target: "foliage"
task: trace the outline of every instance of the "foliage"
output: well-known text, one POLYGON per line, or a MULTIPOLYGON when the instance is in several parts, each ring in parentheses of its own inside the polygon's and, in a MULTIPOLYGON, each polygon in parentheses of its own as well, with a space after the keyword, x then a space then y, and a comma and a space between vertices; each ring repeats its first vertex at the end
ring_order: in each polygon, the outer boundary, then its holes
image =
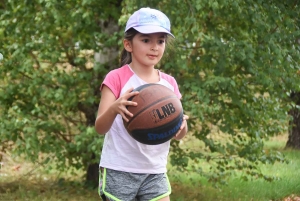
MULTIPOLYGON (((287 130, 288 117, 287 112, 292 105, 287 97, 291 90, 299 90, 299 19, 300 9, 297 1, 282 1, 200 0, 188 0, 183 2, 175 0, 153 0, 149 1, 131 0, 122 1, 122 10, 120 6, 121 1, 105 0, 64 1, 46 0, 22 2, 11 0, 0 5, 0 46, 4 59, 0 66, 1 81, 0 96, 0 112, 3 117, 0 127, 0 144, 6 148, 13 142, 13 148, 18 147, 15 151, 24 154, 35 161, 41 153, 46 153, 58 162, 63 169, 67 163, 79 168, 90 163, 91 152, 97 155, 97 160, 102 144, 102 139, 92 129, 100 96, 99 85, 107 71, 117 66, 115 59, 106 63, 94 63, 93 53, 108 47, 118 49, 124 26, 129 14, 141 6, 147 6, 160 9, 169 16, 172 24, 172 31, 176 37, 175 41, 167 56, 158 67, 177 78, 183 97, 182 103, 186 112, 191 118, 189 122, 191 133, 187 138, 203 143, 203 147, 193 150, 172 140, 171 163, 184 171, 192 170, 208 177, 213 182, 223 182, 236 170, 245 172, 245 179, 252 176, 273 180, 270 176, 262 174, 257 167, 259 163, 272 163, 285 160, 280 153, 263 151, 263 140, 287 130), (199 159, 204 159, 211 164, 210 170, 203 170, 199 159), (118 26, 115 32, 107 32, 112 24, 118 26)), ((107 55, 111 54, 112 49, 108 49, 107 55)))
POLYGON ((51 159, 57 161, 58 167, 64 169, 69 165, 80 168, 96 161, 91 160, 92 152, 97 156, 92 158, 98 161, 103 139, 95 132, 93 127, 100 97, 99 87, 104 76, 110 68, 114 68, 115 60, 110 61, 111 66, 106 63, 94 63, 94 52, 102 51, 105 47, 113 44, 117 47, 118 32, 111 34, 106 31, 106 27, 109 22, 116 23, 120 15, 119 1, 70 1, 66 2, 60 1, 15 1, 11 0, 1 5, 0 16, 0 34, 1 38, 0 45, 4 59, 0 66, 1 81, 0 96, 1 114, 2 118, 0 128, 0 148, 4 149, 11 148, 19 154, 23 154, 34 162, 38 159, 46 163, 51 159), (46 157, 40 157, 40 153, 46 153, 46 157))
POLYGON ((276 178, 271 175, 262 174, 257 166, 259 163, 272 164, 277 161, 284 161, 283 155, 278 152, 266 152, 263 148, 263 140, 286 131, 288 126, 288 117, 287 113, 292 105, 289 101, 288 96, 291 90, 299 90, 299 53, 300 23, 298 17, 300 13, 298 1, 239 1, 223 0, 214 1, 208 0, 190 0, 183 3, 174 0, 156 1, 137 1, 128 1, 125 11, 131 12, 132 7, 148 6, 160 9, 170 16, 172 24, 172 31, 176 37, 176 42, 171 57, 177 59, 169 59, 162 64, 161 69, 173 74, 177 79, 183 96, 183 105, 185 110, 190 116, 190 128, 193 132, 192 139, 202 141, 204 145, 195 150, 187 146, 179 146, 178 142, 173 142, 171 162, 182 170, 188 170, 189 164, 193 164, 192 170, 207 176, 212 181, 223 183, 236 170, 245 172, 244 180, 253 177, 263 178, 269 181, 276 178), (205 159, 211 163, 210 169, 204 171, 200 159, 205 159))

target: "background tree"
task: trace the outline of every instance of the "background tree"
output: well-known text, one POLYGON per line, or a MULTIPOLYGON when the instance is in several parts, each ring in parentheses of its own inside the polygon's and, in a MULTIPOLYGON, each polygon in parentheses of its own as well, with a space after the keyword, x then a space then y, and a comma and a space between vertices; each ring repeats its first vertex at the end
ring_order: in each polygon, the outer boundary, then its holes
POLYGON ((177 38, 158 68, 176 77, 183 95, 183 107, 190 116, 191 133, 182 144, 172 140, 171 163, 184 171, 196 171, 216 182, 223 182, 236 170, 244 171, 245 178, 256 176, 271 180, 270 175, 262 175, 256 165, 260 163, 271 163, 284 160, 280 153, 266 152, 263 148, 264 140, 279 133, 287 131, 289 119, 287 113, 294 104, 288 97, 291 89, 299 91, 299 48, 294 42, 299 36, 299 6, 297 1, 276 2, 272 1, 190 0, 183 3, 172 0, 131 1, 97 1, 93 0, 77 1, 27 1, 21 2, 13 0, 1 4, 0 17, 0 48, 5 58, 0 67, 1 80, 0 97, 0 112, 3 117, 0 126, 0 143, 3 149, 9 149, 34 161, 40 160, 45 163, 52 159, 61 170, 71 167, 87 169, 87 180, 97 182, 97 168, 103 137, 96 134, 93 127, 100 97, 99 88, 105 74, 111 69, 118 67, 115 57, 116 50, 120 50, 123 29, 130 13, 143 6, 160 9, 170 17, 172 24, 172 31, 177 38), (111 59, 95 63, 94 53, 100 51, 111 59), (201 169, 203 160, 209 161, 210 170, 201 169), (189 140, 198 143, 196 147, 189 146, 189 140))
POLYGON ((114 53, 119 49, 118 20, 121 14, 120 1, 51 1, 9 1, 1 4, 1 12, 0 45, 5 58, 1 66, 1 88, 0 92, 1 112, 2 119, 0 127, 1 135, 0 143, 3 149, 12 149, 18 154, 24 154, 28 159, 46 164, 51 160, 57 164, 57 168, 63 170, 70 167, 87 169, 87 181, 95 184, 98 180, 98 163, 103 137, 96 134, 93 127, 100 97, 99 88, 104 75, 110 70, 117 66, 117 59, 114 53), (96 55, 100 62, 94 62, 94 53, 99 51, 103 53, 96 55), (111 33, 112 27, 117 27, 116 32, 111 33), (108 62, 103 56, 105 55, 111 58, 108 62))
MULTIPOLYGON (((300 112, 299 108, 300 104, 300 94, 298 91, 294 91, 294 90, 290 92, 290 97, 293 103, 293 106, 289 112, 289 113, 291 116, 289 131, 288 140, 286 144, 286 148, 300 149, 300 112)), ((300 38, 296 39, 298 40, 295 40, 295 46, 298 46, 299 49, 300 45, 300 38)), ((296 73, 299 75, 300 74, 300 70, 296 73)), ((298 24, 299 26, 299 21, 298 24)))
POLYGON ((289 123, 290 123, 289 133, 288 138, 288 140, 286 144, 286 148, 300 149, 300 112, 299 108, 300 104, 300 93, 298 92, 293 91, 290 93, 290 97, 294 104, 294 106, 290 109, 289 113, 291 116, 292 117, 289 123))
POLYGON ((184 170, 191 167, 195 171, 207 176, 212 181, 223 182, 235 170, 242 170, 246 173, 245 180, 249 176, 262 177, 268 180, 274 179, 269 175, 262 175, 256 165, 260 163, 272 163, 283 160, 280 153, 264 151, 264 141, 270 137, 288 130, 289 117, 287 113, 294 104, 289 98, 291 90, 299 89, 299 76, 297 72, 299 68, 299 46, 294 44, 299 35, 299 22, 297 18, 299 11, 298 1, 279 2, 269 1, 196 1, 185 1, 185 4, 174 1, 130 1, 127 6, 128 13, 132 12, 131 8, 145 6, 156 7, 164 11, 171 18, 173 31, 176 37, 175 50, 162 66, 165 71, 170 72, 178 79, 183 96, 183 102, 185 110, 192 117, 191 122, 193 130, 193 144, 197 140, 204 143, 201 148, 186 146, 180 146, 174 141, 171 159, 172 164, 177 166, 184 170), (211 169, 204 171, 202 167, 203 160, 198 159, 204 159, 210 162, 211 169))

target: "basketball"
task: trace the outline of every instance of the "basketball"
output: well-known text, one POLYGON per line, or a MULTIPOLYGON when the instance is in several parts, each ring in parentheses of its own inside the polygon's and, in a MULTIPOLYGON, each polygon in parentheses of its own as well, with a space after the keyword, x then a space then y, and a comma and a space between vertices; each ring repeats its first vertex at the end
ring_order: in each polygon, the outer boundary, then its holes
POLYGON ((183 120, 183 110, 181 102, 174 92, 170 89, 162 85, 158 84, 145 84, 133 90, 134 91, 139 91, 139 94, 130 98, 130 101, 137 102, 138 106, 127 106, 128 111, 132 113, 133 117, 127 117, 129 121, 128 122, 124 121, 124 125, 129 134, 136 140, 141 143, 149 145, 155 145, 163 143, 171 139, 179 130, 183 120))

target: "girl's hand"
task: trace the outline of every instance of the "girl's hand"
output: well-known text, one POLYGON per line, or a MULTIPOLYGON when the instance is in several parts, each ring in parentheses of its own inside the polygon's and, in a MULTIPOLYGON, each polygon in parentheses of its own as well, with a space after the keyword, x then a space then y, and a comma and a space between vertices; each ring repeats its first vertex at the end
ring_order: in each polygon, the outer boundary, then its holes
POLYGON ((185 115, 183 115, 183 120, 181 126, 179 130, 175 135, 173 138, 179 140, 183 138, 187 132, 188 128, 187 130, 187 121, 189 118, 189 116, 185 115))
POLYGON ((137 106, 137 103, 132 101, 127 100, 129 99, 129 98, 138 94, 140 93, 137 91, 132 92, 133 88, 131 88, 128 90, 113 103, 112 107, 116 113, 120 114, 125 121, 128 122, 127 116, 131 117, 134 115, 127 110, 127 106, 137 106))

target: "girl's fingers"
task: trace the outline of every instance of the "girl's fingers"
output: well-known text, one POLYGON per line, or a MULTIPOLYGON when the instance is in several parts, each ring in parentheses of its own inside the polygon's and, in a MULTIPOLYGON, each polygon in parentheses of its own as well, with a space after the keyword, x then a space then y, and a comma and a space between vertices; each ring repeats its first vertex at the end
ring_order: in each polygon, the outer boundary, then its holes
POLYGON ((132 101, 128 100, 130 98, 139 94, 139 92, 137 91, 133 91, 134 88, 130 88, 124 93, 122 97, 120 97, 120 104, 121 104, 120 113, 123 119, 127 122, 129 121, 128 118, 133 116, 134 115, 127 110, 127 106, 137 106, 137 102, 132 101), (121 105, 123 105, 122 107, 121 105), (121 109, 122 108, 124 109, 121 109))
POLYGON ((133 91, 134 88, 132 87, 130 88, 126 91, 124 95, 127 96, 133 96, 138 94, 140 92, 138 91, 133 91))
POLYGON ((181 132, 183 128, 181 126, 180 128, 177 132, 174 137, 177 137, 181 132))
POLYGON ((185 115, 183 115, 183 119, 186 120, 190 119, 189 118, 189 116, 185 115))
MULTIPOLYGON (((126 100, 130 99, 130 98, 139 94, 139 91, 131 91, 134 89, 132 88, 128 89, 123 95, 124 96, 120 98, 124 98, 126 100)), ((130 100, 129 102, 131 102, 130 100)))
POLYGON ((129 101, 128 100, 126 105, 129 106, 137 106, 137 102, 129 101))
MULTIPOLYGON (((126 106, 125 108, 121 110, 121 116, 122 116, 124 120, 126 120, 127 123, 129 121, 128 118, 129 117, 133 117, 133 114, 127 110, 126 106)), ((127 105, 134 105, 137 103, 133 102, 132 102, 128 101, 131 102, 127 105)))
POLYGON ((180 132, 183 128, 184 130, 184 128, 186 125, 186 120, 190 119, 189 118, 189 116, 185 115, 183 115, 183 120, 181 126, 179 130, 180 132))
POLYGON ((132 117, 134 115, 131 113, 126 109, 123 109, 125 110, 121 112, 121 115, 123 119, 127 122, 129 121, 128 118, 128 117, 132 117))
POLYGON ((139 94, 139 91, 132 91, 134 92, 130 92, 128 95, 128 96, 127 100, 128 99, 131 97, 135 96, 139 94))
POLYGON ((186 120, 184 119, 181 125, 180 130, 180 131, 184 128, 186 124, 186 120))
POLYGON ((132 117, 134 115, 127 110, 123 113, 126 113, 127 116, 132 117))
POLYGON ((124 120, 127 122, 130 121, 125 117, 127 116, 123 114, 121 115, 123 119, 124 120))

